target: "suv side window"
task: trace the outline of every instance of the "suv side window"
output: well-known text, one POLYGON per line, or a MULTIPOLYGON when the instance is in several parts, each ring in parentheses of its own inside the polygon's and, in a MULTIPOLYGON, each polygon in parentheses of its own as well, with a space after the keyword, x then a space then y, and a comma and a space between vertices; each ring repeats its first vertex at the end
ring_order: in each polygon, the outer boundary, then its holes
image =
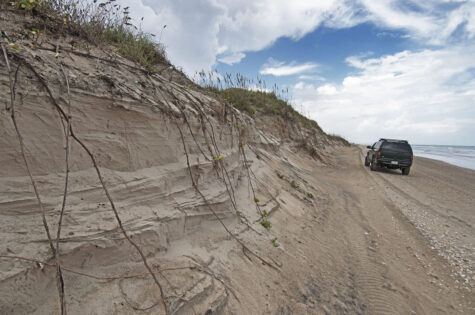
POLYGON ((381 140, 379 141, 375 144, 373 149, 376 151, 378 151, 380 149, 382 142, 381 140))

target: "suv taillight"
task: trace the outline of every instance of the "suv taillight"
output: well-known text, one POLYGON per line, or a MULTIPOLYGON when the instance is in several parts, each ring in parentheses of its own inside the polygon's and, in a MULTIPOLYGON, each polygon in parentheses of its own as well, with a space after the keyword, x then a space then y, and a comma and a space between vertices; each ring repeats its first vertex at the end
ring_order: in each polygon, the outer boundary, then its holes
POLYGON ((410 157, 411 161, 413 161, 413 156, 410 157))
POLYGON ((381 156, 381 152, 378 151, 377 154, 377 158, 380 158, 381 156))

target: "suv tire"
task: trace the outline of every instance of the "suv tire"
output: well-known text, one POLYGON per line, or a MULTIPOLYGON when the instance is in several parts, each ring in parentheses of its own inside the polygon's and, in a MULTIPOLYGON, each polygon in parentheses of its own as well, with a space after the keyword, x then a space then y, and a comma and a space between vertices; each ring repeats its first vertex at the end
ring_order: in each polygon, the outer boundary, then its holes
POLYGON ((375 158, 373 157, 370 164, 370 170, 372 171, 376 171, 377 167, 376 166, 375 158))
POLYGON ((369 166, 370 164, 368 157, 367 155, 365 158, 364 164, 365 166, 369 166))
POLYGON ((401 169, 402 173, 402 175, 409 175, 410 171, 410 167, 406 167, 401 169))

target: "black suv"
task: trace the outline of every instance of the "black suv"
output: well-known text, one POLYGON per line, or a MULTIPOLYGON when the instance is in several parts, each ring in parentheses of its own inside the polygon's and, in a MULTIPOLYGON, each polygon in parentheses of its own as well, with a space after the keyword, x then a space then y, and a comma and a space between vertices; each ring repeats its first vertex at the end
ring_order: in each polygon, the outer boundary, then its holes
POLYGON ((381 139, 371 146, 366 146, 369 150, 365 158, 365 166, 369 166, 372 171, 376 170, 379 167, 384 167, 390 169, 401 169, 403 175, 407 175, 409 174, 413 159, 413 151, 407 140, 381 139))

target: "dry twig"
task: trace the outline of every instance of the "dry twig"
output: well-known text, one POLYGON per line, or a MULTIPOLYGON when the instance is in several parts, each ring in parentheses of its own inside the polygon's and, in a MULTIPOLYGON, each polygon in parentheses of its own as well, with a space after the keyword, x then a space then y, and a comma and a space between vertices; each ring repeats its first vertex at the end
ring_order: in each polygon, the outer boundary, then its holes
MULTIPOLYGON (((109 281, 123 279, 127 279, 143 277, 150 275, 149 272, 142 273, 138 274, 124 275, 119 275, 106 277, 102 277, 78 271, 65 266, 61 266, 62 270, 78 275, 97 280, 102 281, 109 281)), ((20 256, 10 255, 0 255, 0 258, 8 259, 12 259, 26 261, 51 267, 55 267, 56 264, 51 263, 37 259, 29 258, 20 256)), ((198 268, 195 266, 185 266, 181 267, 177 267, 161 268, 156 271, 157 273, 161 272, 166 271, 187 270, 185 269, 193 270, 198 268)))
MULTIPOLYGON (((99 180, 113 211, 116 220, 122 233, 126 239, 137 251, 141 257, 142 261, 157 285, 160 291, 166 315, 169 314, 163 289, 156 276, 149 265, 144 254, 140 248, 129 236, 124 228, 116 207, 104 181, 103 177, 94 156, 88 147, 84 143, 83 141, 78 138, 74 131, 72 124, 71 123, 69 130, 71 136, 84 150, 90 158, 99 180)), ((40 82, 41 84, 46 90, 53 104, 62 116, 67 120, 67 115, 54 97, 51 90, 45 81, 37 72, 33 66, 20 56, 15 56, 19 59, 30 69, 40 82)))
POLYGON ((15 81, 12 83, 11 70, 10 65, 5 47, 2 43, 1 46, 4 56, 9 74, 11 99, 11 118, 16 132, 20 147, 20 151, 31 183, 33 187, 35 196, 37 200, 41 213, 44 228, 47 235, 48 241, 51 249, 56 261, 57 271, 57 286, 60 299, 61 309, 61 315, 66 313, 65 305, 64 284, 60 263, 57 258, 57 252, 53 243, 46 217, 46 211, 43 206, 36 183, 31 172, 30 167, 25 152, 25 146, 15 116, 15 88, 18 72, 22 62, 18 66, 15 76, 15 81))
POLYGON ((229 235, 239 243, 242 247, 244 249, 251 253, 254 256, 260 260, 263 264, 267 265, 273 269, 278 271, 278 268, 273 265, 251 250, 238 238, 230 231, 223 221, 218 215, 212 207, 209 202, 203 194, 197 187, 192 174, 190 165, 189 158, 185 143, 183 134, 180 127, 176 121, 177 130, 179 131, 183 146, 186 157, 187 165, 193 186, 195 190, 200 196, 207 207, 213 214, 217 219, 229 235))

